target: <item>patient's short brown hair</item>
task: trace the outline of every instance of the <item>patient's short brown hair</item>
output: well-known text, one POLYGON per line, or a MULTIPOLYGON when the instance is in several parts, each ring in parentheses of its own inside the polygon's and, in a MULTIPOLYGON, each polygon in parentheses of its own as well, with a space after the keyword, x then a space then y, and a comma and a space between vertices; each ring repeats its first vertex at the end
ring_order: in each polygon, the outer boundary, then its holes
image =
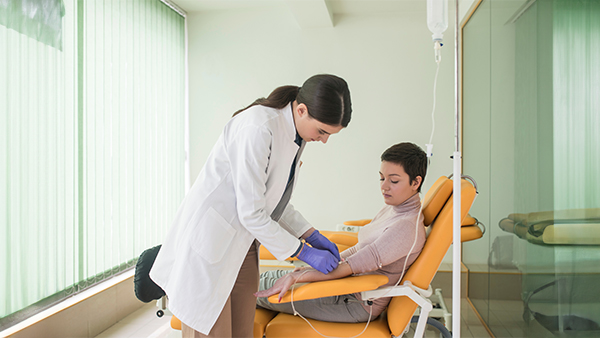
POLYGON ((420 147, 412 143, 406 142, 402 143, 396 144, 385 150, 381 157, 381 161, 389 162, 401 165, 405 171, 409 176, 411 183, 419 176, 421 177, 421 183, 418 188, 418 192, 421 192, 421 187, 425 179, 427 168, 427 155, 420 147))

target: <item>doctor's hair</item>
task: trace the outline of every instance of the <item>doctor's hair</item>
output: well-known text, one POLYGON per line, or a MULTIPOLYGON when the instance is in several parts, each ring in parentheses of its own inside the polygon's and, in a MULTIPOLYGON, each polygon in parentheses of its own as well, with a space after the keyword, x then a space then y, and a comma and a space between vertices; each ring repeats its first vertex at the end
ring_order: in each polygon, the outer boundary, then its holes
POLYGON ((233 116, 238 114, 255 105, 260 105, 277 109, 282 109, 290 103, 296 100, 298 104, 305 104, 307 108, 309 116, 324 124, 336 126, 340 125, 345 128, 350 122, 352 109, 349 89, 346 81, 341 78, 334 75, 326 74, 319 74, 311 77, 305 81, 302 87, 292 86, 282 86, 277 88, 266 98, 260 98, 256 100, 248 106, 234 113, 233 116))
POLYGON ((267 98, 262 97, 257 99, 252 103, 248 106, 235 112, 232 116, 235 116, 253 106, 260 105, 272 108, 279 109, 286 107, 289 103, 295 101, 301 87, 290 85, 279 87, 272 91, 267 98))
POLYGON ((298 94, 297 102, 307 105, 309 116, 324 124, 335 126, 341 126, 345 128, 350 122, 352 110, 349 88, 345 80, 334 75, 326 74, 319 74, 312 77, 305 81, 298 94))
POLYGON ((391 162, 402 166, 404 170, 409 177, 411 183, 416 180, 416 177, 421 176, 421 182, 417 191, 421 193, 421 187, 425 179, 427 168, 427 155, 420 147, 412 143, 405 142, 403 143, 395 144, 383 152, 381 156, 381 161, 391 162))

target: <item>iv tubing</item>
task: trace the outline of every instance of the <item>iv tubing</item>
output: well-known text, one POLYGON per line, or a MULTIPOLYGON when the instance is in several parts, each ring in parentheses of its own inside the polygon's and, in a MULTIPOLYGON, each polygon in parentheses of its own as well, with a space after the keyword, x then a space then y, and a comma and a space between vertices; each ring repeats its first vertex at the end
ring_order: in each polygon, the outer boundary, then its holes
MULTIPOLYGON (((435 130, 435 115, 436 103, 437 81, 440 67, 441 57, 441 50, 440 52, 441 44, 437 41, 435 47, 436 51, 436 55, 435 59, 437 64, 436 73, 435 72, 433 91, 433 106, 431 115, 432 123, 432 128, 430 136, 429 143, 425 145, 427 146, 428 170, 430 166, 430 159, 433 155, 432 151, 433 145, 432 141, 434 136, 435 130)), ((393 288, 397 287, 402 280, 406 271, 406 265, 409 257, 412 253, 417 241, 419 221, 423 208, 423 203, 421 203, 419 211, 417 215, 415 226, 415 236, 414 241, 406 257, 402 271, 402 273, 400 277, 392 289, 391 287, 387 292, 377 298, 382 298, 386 296, 393 288)), ((421 182, 422 187, 423 182, 421 182)))
POLYGON ((461 337, 461 246, 461 166, 461 154, 459 144, 459 102, 460 98, 458 85, 459 77, 459 1, 455 1, 455 30, 454 34, 455 38, 455 130, 455 151, 453 157, 453 239, 452 298, 452 319, 453 337, 461 337))
MULTIPOLYGON (((431 114, 432 126, 429 142, 426 146, 428 161, 433 154, 432 151, 433 145, 432 141, 435 133, 435 116, 437 83, 441 59, 441 50, 442 44, 438 41, 434 41, 435 60, 437 65, 434 79, 433 94, 433 106, 431 114)), ((362 332, 352 337, 342 337, 328 336, 320 332, 303 316, 295 309, 293 296, 296 282, 291 289, 291 304, 294 314, 301 318, 317 333, 323 337, 328 338, 355 338, 363 334, 370 324, 372 313, 372 305, 369 306, 369 318, 362 332)), ((412 245, 406 257, 400 278, 398 279, 393 288, 391 288, 384 294, 377 298, 384 298, 391 290, 399 285, 406 271, 406 267, 408 258, 412 253, 417 241, 419 221, 422 211, 423 205, 421 203, 415 224, 415 237, 412 245)), ((460 160, 458 162, 459 167, 457 175, 456 165, 457 161, 454 161, 455 167, 453 172, 454 178, 458 177, 458 203, 453 204, 455 208, 454 217, 460 218, 460 160), (456 216, 456 206, 458 205, 459 210, 458 216, 456 216)), ((453 333, 454 337, 460 337, 460 303, 459 301, 458 319, 459 317, 458 325, 454 322, 456 316, 453 316, 453 327, 459 327, 458 332, 454 331, 457 335, 453 333)), ((457 118, 456 123, 456 149, 458 149, 458 109, 456 113, 457 118)), ((454 179, 454 190, 453 195, 456 191, 456 179, 454 179)), ((461 220, 458 221, 459 227, 458 231, 460 239, 460 226, 461 220)), ((306 270, 299 276, 297 280, 307 272, 306 270)), ((455 294, 454 288, 456 283, 453 282, 453 295, 455 294)), ((454 154, 456 160, 457 156, 456 150, 454 154)), ((454 276, 454 264, 453 266, 453 278, 454 276)), ((458 12, 458 2, 457 4, 457 14, 458 12)), ((455 51, 459 50, 455 46, 455 51)), ((459 272, 460 270, 460 260, 459 262, 459 272)), ((460 272, 459 274, 459 284, 460 282, 460 272)), ((460 292, 460 283, 458 286, 460 292)), ((454 303, 454 297, 453 297, 453 307, 454 303)), ((456 310, 453 308, 453 313, 456 310)), ((455 38, 457 38, 455 32, 455 38)), ((455 60, 455 66, 457 64, 455 60)), ((458 157, 460 159, 460 154, 458 157)))
MULTIPOLYGON (((437 82, 440 66, 441 56, 439 48, 436 49, 436 60, 437 66, 434 79, 433 94, 433 106, 431 114, 432 124, 432 128, 428 145, 426 143, 427 149, 428 167, 429 169, 429 162, 432 155, 432 150, 433 146, 432 142, 435 131, 435 117, 437 82)), ((355 338, 361 335, 365 332, 371 321, 372 309, 372 305, 369 306, 369 318, 362 332, 352 337, 334 337, 325 335, 317 330, 310 322, 295 309, 293 296, 294 294, 295 282, 291 290, 291 304, 294 315, 298 316, 308 323, 313 330, 320 335, 326 338, 355 338)), ((412 253, 417 241, 419 222, 420 217, 422 214, 423 204, 420 202, 420 207, 415 224, 415 235, 413 243, 405 259, 401 275, 395 285, 382 295, 377 298, 384 298, 391 290, 399 285, 406 271, 406 267, 408 258, 412 253)), ((296 281, 307 272, 306 270, 298 277, 296 281)), ((440 44, 435 47, 441 47, 440 44)))
MULTIPOLYGON (((435 72, 433 91, 433 106, 431 114, 432 128, 429 141, 426 145, 427 149, 428 166, 429 168, 429 160, 432 155, 433 144, 432 143, 435 132, 435 116, 437 83, 441 59, 440 43, 436 41, 435 48, 435 60, 437 64, 436 73, 435 72)), ((422 211, 423 205, 421 203, 415 224, 415 237, 412 245, 406 257, 402 271, 402 273, 395 285, 382 295, 377 298, 384 298, 391 290, 399 285, 406 271, 406 267, 408 258, 412 253, 416 244, 417 240, 419 221, 422 211)), ((294 314, 300 317, 309 324, 310 327, 318 334, 326 338, 337 338, 335 337, 325 335, 320 332, 303 316, 295 310, 293 297, 295 284, 291 288, 291 304, 294 314)), ((368 308, 370 309, 369 318, 362 332, 355 336, 346 338, 356 338, 365 332, 371 321, 372 309, 372 305, 368 308)), ((306 271, 297 278, 299 279, 306 271)), ((346 337, 336 337, 339 338, 344 338, 346 337)))
MULTIPOLYGON (((315 332, 322 336, 326 338, 345 338, 345 337, 327 336, 320 332, 303 316, 298 312, 296 310, 293 302, 294 302, 293 298, 295 285, 296 284, 295 282, 292 286, 291 293, 291 304, 295 317, 296 315, 298 316, 304 320, 315 332)), ((348 338, 355 338, 363 334, 366 330, 372 318, 372 305, 370 305, 369 308, 369 317, 364 328, 360 333, 356 335, 351 337, 346 337, 348 338)), ((305 271, 297 278, 296 282, 302 275, 309 271, 305 271)))
MULTIPOLYGON (((317 333, 322 336, 326 338, 355 338, 363 334, 366 330, 370 323, 372 315, 372 305, 369 306, 369 317, 363 330, 363 331, 356 335, 351 337, 343 337, 329 336, 325 335, 317 330, 310 322, 295 309, 293 297, 295 285, 297 283, 294 283, 291 290, 291 304, 294 315, 301 317, 304 321, 308 323, 311 328, 317 333)), ((405 259, 404 264, 401 275, 395 285, 382 295, 376 298, 382 298, 392 291, 392 289, 398 286, 402 280, 403 276, 406 271, 406 267, 407 263, 409 257, 412 253, 416 244, 418 236, 419 220, 422 213, 423 204, 421 203, 420 207, 415 225, 415 238, 413 244, 410 249, 405 259)), ((296 282, 300 279, 300 277, 309 271, 304 271, 296 280, 296 282)))
MULTIPOLYGON (((433 143, 432 143, 435 130, 435 120, 436 98, 436 94, 437 82, 440 66, 440 59, 436 59, 437 67, 434 79, 433 100, 433 106, 431 115, 432 127, 430 136, 429 141, 426 145, 426 150, 427 158, 430 159, 433 155, 433 143)), ((428 162, 428 166, 429 168, 429 164, 428 162)))

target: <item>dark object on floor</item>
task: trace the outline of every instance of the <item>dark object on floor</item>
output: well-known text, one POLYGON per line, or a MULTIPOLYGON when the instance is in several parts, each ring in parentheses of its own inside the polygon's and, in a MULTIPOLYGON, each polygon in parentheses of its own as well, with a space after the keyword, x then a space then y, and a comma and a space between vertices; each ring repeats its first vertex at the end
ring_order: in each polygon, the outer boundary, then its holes
POLYGON ((161 245, 159 245, 143 251, 136 264, 134 279, 134 288, 136 296, 140 301, 147 303, 165 296, 165 292, 156 284, 150 279, 149 274, 150 271, 161 247, 161 245))
POLYGON ((539 322, 544 327, 551 332, 556 334, 560 332, 560 324, 562 324, 563 332, 568 335, 570 333, 574 334, 592 331, 600 331, 600 325, 594 321, 590 319, 571 314, 562 316, 552 315, 547 315, 531 310, 529 306, 530 301, 533 295, 545 289, 555 285, 561 281, 559 278, 542 286, 530 293, 525 302, 524 307, 523 319, 527 324, 533 318, 539 322))

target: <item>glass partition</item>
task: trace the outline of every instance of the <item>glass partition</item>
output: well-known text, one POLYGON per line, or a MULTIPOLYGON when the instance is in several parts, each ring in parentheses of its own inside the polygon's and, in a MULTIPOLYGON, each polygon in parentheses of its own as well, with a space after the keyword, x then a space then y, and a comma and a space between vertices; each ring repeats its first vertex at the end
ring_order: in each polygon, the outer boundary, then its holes
POLYGON ((600 127, 600 1, 541 0, 517 1, 481 0, 463 27, 462 91, 463 95, 463 171, 477 179, 480 187, 480 195, 472 210, 473 215, 486 224, 488 230, 484 239, 464 245, 463 260, 469 271, 469 299, 495 337, 600 336, 600 231, 600 141, 598 133, 600 127))

